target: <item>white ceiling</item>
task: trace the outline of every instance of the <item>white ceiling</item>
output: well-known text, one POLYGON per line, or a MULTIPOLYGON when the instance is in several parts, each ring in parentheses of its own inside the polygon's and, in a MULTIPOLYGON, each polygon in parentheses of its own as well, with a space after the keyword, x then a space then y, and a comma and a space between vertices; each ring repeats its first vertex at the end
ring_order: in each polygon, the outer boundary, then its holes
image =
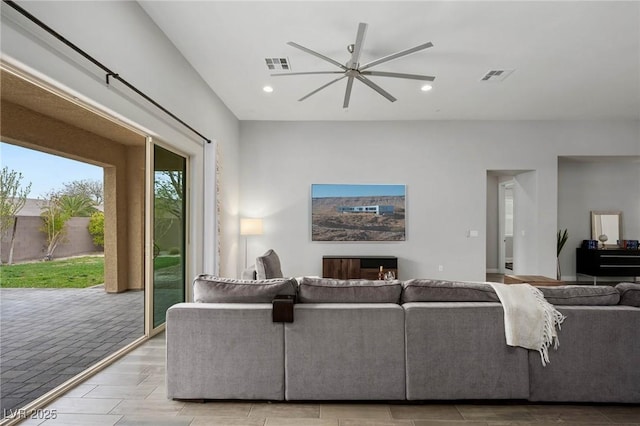
POLYGON ((439 120, 462 119, 502 120, 561 119, 640 119, 640 2, 580 1, 469 1, 348 1, 256 1, 139 1, 142 7, 172 41, 213 90, 240 120, 439 120), (301 102, 296 100, 336 77, 332 75, 314 75, 271 77, 263 59, 270 57, 289 57, 293 71, 336 71, 338 67, 285 44, 290 40, 344 63, 350 58, 346 46, 354 42, 359 21, 369 23, 361 59, 363 63, 430 41, 434 47, 379 66, 374 70, 432 75, 436 77, 431 92, 420 92, 421 81, 379 77, 370 78, 398 99, 393 104, 357 80, 354 84, 350 107, 344 111, 342 105, 346 84, 344 79, 301 102), (503 82, 481 82, 482 75, 492 69, 516 69, 503 82), (264 85, 271 85, 275 92, 268 94, 262 91, 264 85))

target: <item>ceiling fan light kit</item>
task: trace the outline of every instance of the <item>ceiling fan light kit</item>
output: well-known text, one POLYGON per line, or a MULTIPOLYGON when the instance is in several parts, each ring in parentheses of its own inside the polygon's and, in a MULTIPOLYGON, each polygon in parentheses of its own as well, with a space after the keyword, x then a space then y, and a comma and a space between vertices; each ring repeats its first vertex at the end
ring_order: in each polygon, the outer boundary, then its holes
MULTIPOLYGON (((357 80, 369 87, 391 102, 398 100, 367 77, 371 76, 386 77, 430 81, 434 81, 436 77, 423 75, 368 70, 373 67, 423 50, 434 46, 431 42, 424 43, 414 47, 374 60, 363 65, 359 63, 368 26, 366 23, 359 23, 355 44, 347 45, 347 51, 352 55, 345 65, 335 60, 308 48, 291 41, 287 44, 332 64, 340 69, 340 71, 321 71, 297 72, 270 74, 274 76, 306 75, 317 74, 343 74, 297 100, 302 101, 329 86, 347 77, 347 84, 342 108, 348 108, 350 101, 353 82, 357 80)), ((430 90, 430 84, 422 87, 423 91, 430 90), (429 85, 429 89, 424 88, 429 85)))

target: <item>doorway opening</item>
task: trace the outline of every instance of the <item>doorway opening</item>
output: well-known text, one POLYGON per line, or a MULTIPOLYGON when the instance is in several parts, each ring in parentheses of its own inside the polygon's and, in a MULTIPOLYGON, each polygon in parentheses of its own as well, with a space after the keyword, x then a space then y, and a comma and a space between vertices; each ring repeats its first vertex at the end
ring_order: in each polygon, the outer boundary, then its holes
POLYGON ((0 307, 2 326, 0 330, 3 354, 0 364, 0 408, 4 419, 92 366, 144 336, 144 296, 142 291, 131 290, 109 295, 105 289, 105 263, 104 246, 104 213, 103 168, 90 164, 10 144, 0 143, 3 162, 2 179, 3 195, 8 185, 8 176, 14 176, 11 193, 19 197, 0 198, 4 212, 11 208, 12 223, 2 232, 0 307))
POLYGON ((539 274, 538 253, 538 235, 539 221, 537 204, 538 204, 537 172, 533 170, 488 170, 487 175, 487 233, 486 270, 488 274, 497 274, 499 280, 504 274, 525 275, 539 274))
MULTIPOLYGON (((14 297, 2 297, 2 332, 9 331, 8 324, 17 324, 12 352, 19 357, 10 362, 13 371, 2 366, 2 401, 3 415, 10 415, 18 409, 45 403, 87 377, 86 368, 96 371, 114 358, 115 343, 122 342, 120 354, 130 345, 140 341, 148 334, 145 323, 149 308, 145 306, 145 186, 147 137, 141 132, 120 122, 35 78, 3 64, 0 68, 0 78, 3 83, 1 95, 1 139, 9 144, 100 167, 104 191, 104 237, 103 286, 82 289, 38 289, 28 298, 24 292, 14 297), (20 319, 20 312, 27 312, 36 322, 28 327, 20 319), (38 384, 41 379, 47 379, 47 388, 38 384), (54 338, 58 332, 65 335, 59 339, 54 338), (47 331, 45 326, 53 327, 53 332, 47 331), (88 364, 82 361, 92 357, 88 364), (81 344, 87 336, 89 341, 81 344)), ((46 166, 51 174, 64 174, 65 168, 52 165, 46 166)), ((8 351, 6 337, 3 333, 3 361, 8 351)))
POLYGON ((498 216, 499 222, 499 234, 498 238, 499 244, 499 273, 504 274, 511 274, 514 270, 514 258, 513 254, 514 242, 514 182, 512 179, 505 181, 499 183, 499 212, 498 216))

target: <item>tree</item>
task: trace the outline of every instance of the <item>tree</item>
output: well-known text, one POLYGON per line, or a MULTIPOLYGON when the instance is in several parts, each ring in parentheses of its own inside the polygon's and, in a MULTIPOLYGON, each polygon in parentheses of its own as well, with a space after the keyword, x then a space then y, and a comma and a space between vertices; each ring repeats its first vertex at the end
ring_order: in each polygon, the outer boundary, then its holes
POLYGON ((43 225, 40 230, 47 235, 46 240, 48 245, 46 254, 44 260, 52 260, 54 252, 58 245, 64 238, 66 234, 66 224, 71 217, 87 217, 96 211, 94 205, 94 201, 85 194, 67 194, 65 189, 61 191, 52 191, 48 193, 41 208, 41 216, 43 220, 43 225))
POLYGON ((93 201, 95 205, 99 205, 103 203, 104 196, 103 183, 97 180, 86 179, 84 180, 76 180, 69 182, 63 184, 64 188, 62 192, 64 195, 73 196, 81 195, 85 196, 93 201))
POLYGON ((59 194, 59 200, 62 209, 68 213, 70 217, 89 217, 96 211, 95 207, 95 203, 91 198, 84 194, 73 194, 71 195, 64 193, 59 194))
POLYGON ((16 214, 24 207, 28 195, 31 189, 31 182, 26 187, 21 189, 22 173, 11 170, 5 166, 0 173, 0 234, 2 234, 11 228, 11 234, 10 247, 8 259, 9 264, 13 264, 13 254, 15 237, 17 225, 17 218, 16 214))
POLYGON ((180 169, 179 171, 164 171, 156 173, 155 190, 155 210, 167 213, 171 216, 176 219, 182 220, 183 204, 183 173, 180 169))
POLYGON ((41 231, 46 234, 47 248, 44 260, 48 261, 53 259, 53 253, 66 234, 66 224, 71 216, 68 210, 65 210, 61 201, 62 196, 58 193, 54 192, 50 192, 47 196, 44 204, 41 208, 41 216, 43 220, 43 224, 41 231))
POLYGON ((88 226, 88 230, 93 239, 93 243, 98 246, 104 247, 104 212, 96 211, 91 215, 88 226))
POLYGON ((155 179, 155 188, 154 207, 155 211, 154 230, 154 236, 156 241, 160 240, 171 228, 176 220, 181 226, 183 218, 183 178, 184 173, 181 171, 167 171, 156 172, 155 179))

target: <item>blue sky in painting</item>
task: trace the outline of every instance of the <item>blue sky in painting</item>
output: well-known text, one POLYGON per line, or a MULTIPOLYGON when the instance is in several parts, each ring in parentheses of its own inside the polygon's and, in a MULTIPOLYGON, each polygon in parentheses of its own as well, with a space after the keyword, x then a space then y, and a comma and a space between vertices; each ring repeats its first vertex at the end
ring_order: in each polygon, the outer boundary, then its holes
POLYGON ((377 185, 359 184, 355 185, 343 184, 312 184, 312 198, 343 197, 379 196, 405 196, 405 185, 377 185))

